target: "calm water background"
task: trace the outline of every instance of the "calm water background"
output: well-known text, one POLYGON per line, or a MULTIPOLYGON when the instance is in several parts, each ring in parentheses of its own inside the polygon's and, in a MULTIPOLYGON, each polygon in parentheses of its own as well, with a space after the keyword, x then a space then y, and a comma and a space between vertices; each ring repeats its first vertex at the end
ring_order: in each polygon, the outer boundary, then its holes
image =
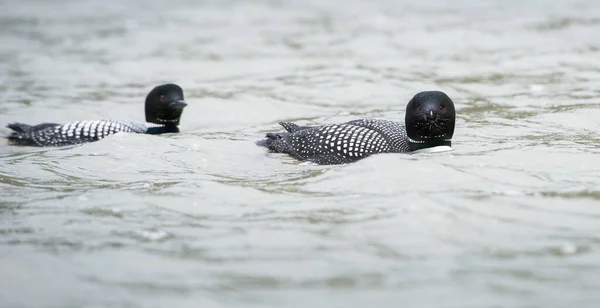
POLYGON ((168 81, 182 85, 189 103, 182 120, 182 134, 166 136, 116 135, 96 143, 65 148, 18 148, 0 144, 0 307, 572 307, 599 307, 600 299, 600 1, 528 1, 212 1, 83 1, 4 0, 0 5, 0 134, 6 135, 9 121, 65 123, 85 119, 117 119, 143 121, 143 98, 154 85, 168 81), (367 117, 403 120, 405 104, 418 90, 441 89, 455 100, 458 116, 453 153, 409 155, 381 155, 343 166, 301 165, 285 155, 267 154, 253 143, 267 131, 279 130, 277 121, 293 120, 306 124, 329 123, 367 117))

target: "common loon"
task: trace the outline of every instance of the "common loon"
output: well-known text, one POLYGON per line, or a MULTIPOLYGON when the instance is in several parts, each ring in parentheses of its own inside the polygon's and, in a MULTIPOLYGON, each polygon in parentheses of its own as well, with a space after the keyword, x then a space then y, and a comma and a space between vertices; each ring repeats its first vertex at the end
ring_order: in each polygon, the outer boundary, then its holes
POLYGON ((147 94, 145 105, 145 112, 146 122, 157 124, 149 126, 145 124, 126 121, 99 120, 87 121, 78 121, 66 124, 44 123, 33 126, 21 123, 13 123, 6 126, 14 131, 7 137, 9 144, 27 146, 64 146, 97 141, 111 134, 119 132, 152 134, 173 133, 179 132, 178 127, 183 108, 187 106, 181 87, 175 84, 165 84, 156 87, 147 94))
POLYGON ((288 132, 267 133, 265 139, 257 141, 257 145, 266 147, 273 152, 289 154, 297 159, 325 165, 350 163, 377 153, 406 153, 439 146, 450 146, 455 126, 455 108, 453 102, 445 93, 438 91, 425 91, 416 94, 408 103, 405 114, 405 125, 395 122, 386 120, 366 119, 355 120, 340 124, 334 124, 319 126, 301 126, 288 122, 279 123, 288 132))

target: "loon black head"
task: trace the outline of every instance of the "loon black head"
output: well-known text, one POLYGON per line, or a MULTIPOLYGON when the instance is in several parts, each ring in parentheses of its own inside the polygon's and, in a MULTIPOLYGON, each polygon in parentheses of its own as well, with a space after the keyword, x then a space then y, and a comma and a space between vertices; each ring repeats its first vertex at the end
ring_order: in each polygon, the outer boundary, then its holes
POLYGON ((145 108, 146 122, 165 125, 168 126, 175 126, 179 125, 181 115, 184 108, 188 104, 184 101, 184 97, 182 88, 174 84, 166 84, 155 87, 147 96, 145 103, 145 108))
POLYGON ((449 146, 454 132, 455 124, 455 108, 453 102, 445 93, 438 91, 425 91, 416 94, 409 102, 406 109, 405 120, 407 135, 409 139, 411 148, 414 150, 443 145, 449 146))

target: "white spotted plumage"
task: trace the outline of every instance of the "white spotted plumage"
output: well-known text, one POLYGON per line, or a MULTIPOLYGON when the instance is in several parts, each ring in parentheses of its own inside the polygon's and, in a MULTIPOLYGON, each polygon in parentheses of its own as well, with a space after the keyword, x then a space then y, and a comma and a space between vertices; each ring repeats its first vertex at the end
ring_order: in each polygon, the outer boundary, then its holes
POLYGON ((397 152, 395 153, 411 152, 404 125, 395 122, 384 120, 366 120, 351 121, 346 123, 321 126, 292 128, 296 130, 287 135, 287 139, 281 139, 281 152, 289 153, 302 159, 321 164, 341 163, 354 161, 376 153, 397 152))
POLYGON ((28 132, 26 137, 34 141, 37 146, 56 146, 77 144, 99 140, 109 135, 117 132, 138 133, 146 133, 148 127, 144 124, 132 122, 100 120, 94 121, 78 121, 62 125, 49 126, 39 130, 28 132))

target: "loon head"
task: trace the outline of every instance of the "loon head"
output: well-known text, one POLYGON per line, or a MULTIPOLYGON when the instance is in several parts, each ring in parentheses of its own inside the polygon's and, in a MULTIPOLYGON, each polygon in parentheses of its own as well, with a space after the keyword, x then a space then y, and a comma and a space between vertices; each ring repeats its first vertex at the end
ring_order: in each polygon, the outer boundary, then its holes
POLYGON ((183 91, 181 87, 175 84, 166 84, 155 87, 147 96, 145 103, 145 108, 146 122, 158 124, 169 125, 175 126, 179 125, 181 115, 184 108, 188 105, 184 100, 183 91))
POLYGON ((409 102, 406 109, 405 120, 407 135, 409 139, 411 146, 415 146, 418 148, 431 147, 441 145, 449 145, 453 135, 455 126, 455 108, 453 102, 445 93, 438 91, 425 91, 416 94, 409 102))

